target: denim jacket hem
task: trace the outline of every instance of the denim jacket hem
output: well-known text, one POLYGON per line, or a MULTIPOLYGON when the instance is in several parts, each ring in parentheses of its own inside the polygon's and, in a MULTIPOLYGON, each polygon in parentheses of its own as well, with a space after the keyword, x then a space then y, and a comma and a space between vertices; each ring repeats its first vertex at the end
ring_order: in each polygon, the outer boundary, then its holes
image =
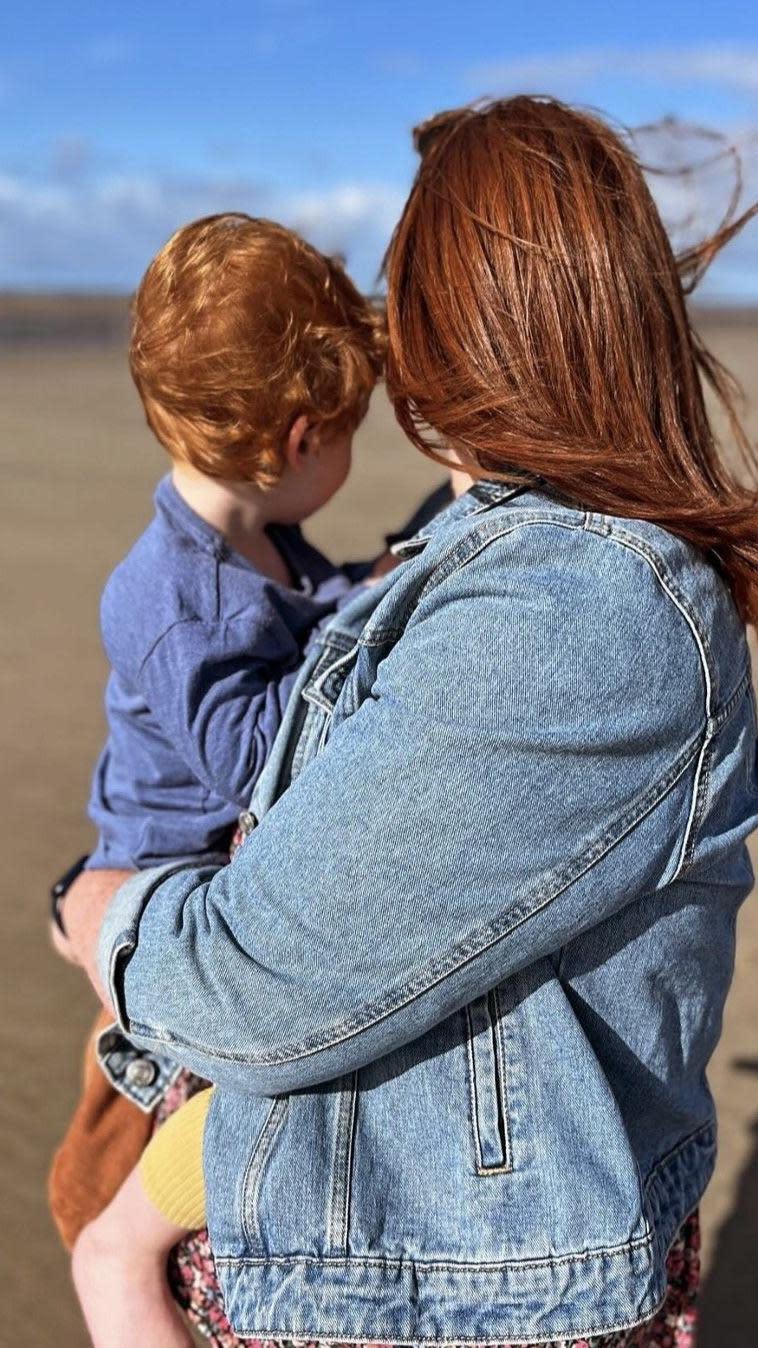
POLYGON ((238 1336, 263 1339, 341 1340, 366 1343, 454 1344, 527 1344, 578 1339, 630 1329, 655 1315, 666 1295, 665 1254, 678 1233, 681 1214, 693 1211, 711 1175, 715 1156, 715 1127, 710 1121, 662 1160, 649 1177, 645 1189, 649 1220, 647 1233, 620 1246, 545 1257, 489 1263, 382 1258, 236 1257, 215 1254, 228 1317, 238 1336), (269 1324, 271 1306, 277 1307, 277 1326, 269 1324), (539 1307, 528 1319, 522 1314, 525 1306, 539 1307))

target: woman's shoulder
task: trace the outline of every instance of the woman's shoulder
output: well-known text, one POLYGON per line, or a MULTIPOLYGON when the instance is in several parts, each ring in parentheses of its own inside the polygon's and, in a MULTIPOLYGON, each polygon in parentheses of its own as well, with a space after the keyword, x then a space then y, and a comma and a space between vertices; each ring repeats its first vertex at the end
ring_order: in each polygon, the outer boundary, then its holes
POLYGON ((433 538, 426 561, 425 606, 441 605, 449 598, 470 600, 464 617, 471 635, 498 612, 503 620, 492 625, 491 638, 494 642, 507 631, 522 651, 532 641, 534 659, 566 671, 583 656, 628 679, 635 669, 641 681, 670 677, 709 695, 711 711, 730 696, 748 666, 745 632, 727 585, 713 560, 683 539, 654 523, 585 511, 532 490, 442 526, 433 538))

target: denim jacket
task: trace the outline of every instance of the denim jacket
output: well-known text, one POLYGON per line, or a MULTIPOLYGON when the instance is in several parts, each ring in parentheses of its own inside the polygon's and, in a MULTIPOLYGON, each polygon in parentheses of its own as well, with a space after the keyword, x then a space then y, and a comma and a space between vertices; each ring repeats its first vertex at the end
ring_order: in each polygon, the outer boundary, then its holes
POLYGON ((229 867, 146 871, 122 887, 105 922, 99 951, 123 1031, 159 1061, 167 1054, 218 1084, 205 1133, 206 1190, 212 1243, 230 1320, 241 1336, 410 1342, 527 1342, 605 1333, 651 1317, 664 1296, 667 1247, 709 1181, 715 1152, 714 1108, 705 1077, 732 972, 735 915, 753 880, 744 840, 758 819, 755 716, 744 630, 723 580, 700 553, 651 524, 588 513, 537 489, 480 484, 401 548, 405 563, 338 613, 311 648, 251 808, 258 824, 229 867))

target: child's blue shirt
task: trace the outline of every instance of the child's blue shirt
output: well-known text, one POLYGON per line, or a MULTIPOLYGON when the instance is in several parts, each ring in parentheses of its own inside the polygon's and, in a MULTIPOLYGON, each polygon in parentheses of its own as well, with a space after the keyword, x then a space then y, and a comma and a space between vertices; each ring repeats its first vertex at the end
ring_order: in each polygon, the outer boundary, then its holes
POLYGON ((106 583, 101 610, 102 639, 112 669, 105 694, 109 736, 94 773, 89 812, 100 837, 89 867, 142 868, 168 858, 224 851, 239 810, 247 806, 255 782, 268 755, 311 632, 353 588, 353 580, 307 543, 298 527, 272 527, 269 533, 292 571, 292 589, 271 580, 229 547, 222 535, 190 509, 167 476, 157 487, 154 519, 106 583))

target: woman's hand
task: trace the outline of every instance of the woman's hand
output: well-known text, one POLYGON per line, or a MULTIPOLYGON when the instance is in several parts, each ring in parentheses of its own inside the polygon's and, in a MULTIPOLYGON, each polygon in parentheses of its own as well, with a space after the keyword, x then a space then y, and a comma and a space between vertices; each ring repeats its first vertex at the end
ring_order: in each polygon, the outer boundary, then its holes
POLYGON ((71 962, 81 965, 105 1008, 112 1011, 109 993, 101 984, 97 963, 98 938, 105 914, 116 891, 133 872, 125 870, 85 870, 74 881, 62 902, 62 917, 66 935, 59 934, 61 943, 54 936, 54 944, 61 954, 71 962))

